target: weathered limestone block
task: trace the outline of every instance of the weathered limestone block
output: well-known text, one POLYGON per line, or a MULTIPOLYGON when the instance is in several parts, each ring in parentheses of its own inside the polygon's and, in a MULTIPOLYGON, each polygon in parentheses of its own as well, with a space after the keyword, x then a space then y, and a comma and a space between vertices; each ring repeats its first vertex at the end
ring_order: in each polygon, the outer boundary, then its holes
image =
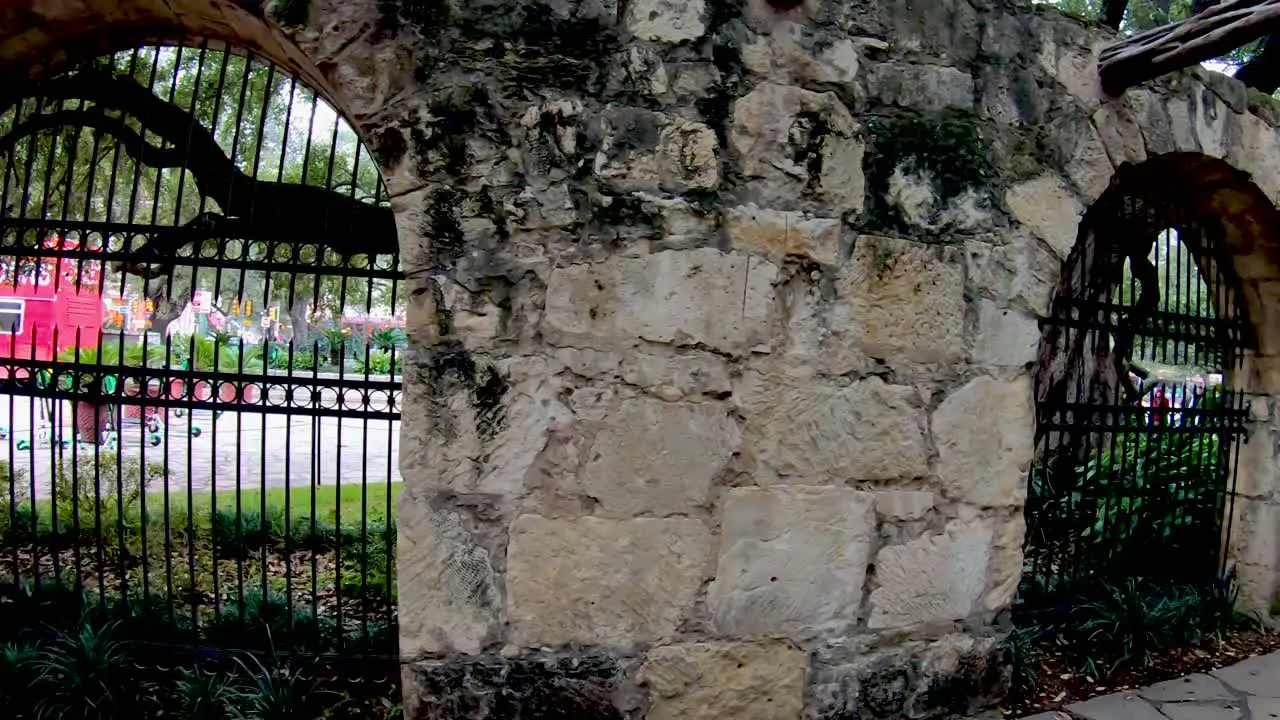
POLYGON ((790 86, 764 83, 734 103, 730 141, 737 153, 748 192, 763 206, 789 210, 811 208, 837 212, 860 211, 864 208, 865 183, 862 171, 864 146, 858 125, 834 93, 817 93, 790 86))
POLYGON ((712 403, 674 404, 651 397, 624 401, 622 408, 604 419, 604 428, 595 439, 579 482, 583 493, 596 499, 600 505, 598 515, 626 518, 646 514, 663 515, 680 514, 708 503, 713 479, 720 472, 740 443, 741 433, 736 422, 727 416, 727 407, 712 403))
POLYGON ((879 103, 902 106, 928 112, 950 109, 971 109, 975 101, 975 83, 972 76, 960 69, 943 65, 912 64, 906 63, 881 63, 870 68, 867 73, 867 93, 879 103))
POLYGON ((1074 246, 1084 208, 1056 176, 1047 174, 1010 187, 1005 196, 1006 205, 1013 216, 1051 246, 1064 259, 1074 246))
POLYGON ((730 490, 724 504, 717 578, 709 586, 707 603, 718 632, 732 636, 784 636, 800 639, 813 636, 827 628, 854 622, 861 602, 875 524, 874 494, 840 487, 789 486, 768 488, 737 488, 730 490))
POLYGON ((755 643, 700 643, 659 647, 650 651, 637 679, 651 690, 648 720, 719 720, 723 718, 738 720, 800 720, 808 660, 806 653, 789 643, 777 640, 755 643))
POLYGON ((991 520, 996 528, 994 536, 993 548, 988 576, 987 591, 983 599, 983 607, 989 611, 997 611, 1008 607, 1012 604, 1020 583, 1024 557, 1023 552, 1026 529, 1025 517, 1021 508, 1010 512, 1003 520, 991 520))
POLYGON ((1107 102, 1094 113, 1092 120, 1113 164, 1117 166, 1125 162, 1139 163, 1147 159, 1147 152, 1143 137, 1143 126, 1133 117, 1133 111, 1125 99, 1107 102))
POLYGON ((1280 169, 1273 160, 1280 156, 1280 133, 1260 118, 1250 113, 1236 115, 1239 125, 1239 136, 1237 141, 1233 143, 1227 153, 1226 160, 1235 167, 1250 173, 1252 181, 1274 202, 1280 202, 1280 169))
POLYGON ((640 39, 671 43, 677 43, 699 39, 706 31, 705 18, 705 0, 636 0, 628 4, 625 22, 628 30, 640 39))
POLYGON ((612 190, 619 192, 659 192, 680 193, 714 188, 720 180, 718 141, 713 131, 705 125, 676 116, 638 108, 610 106, 604 114, 604 146, 596 158, 595 171, 612 190))
POLYGON ((1249 430, 1248 442, 1239 443, 1236 453, 1237 459, 1233 466, 1237 468, 1235 492, 1240 496, 1267 499, 1275 498, 1280 490, 1280 463, 1277 459, 1276 444, 1272 437, 1270 430, 1265 424, 1256 423, 1249 430))
POLYGON ((756 480, 807 484, 918 477, 927 471, 922 409, 917 406, 918 395, 912 387, 888 385, 875 376, 840 389, 812 380, 776 374, 762 376, 752 373, 745 377, 740 397, 747 416, 745 443, 761 466, 756 480))
POLYGON ((730 394, 732 387, 726 362, 721 358, 708 353, 669 356, 640 353, 630 353, 623 358, 622 375, 625 382, 642 387, 668 400, 673 400, 688 397, 724 397, 730 394))
POLYGON ((941 234, 950 231, 967 231, 984 225, 991 219, 986 207, 985 197, 973 188, 966 188, 953 197, 945 199, 938 191, 939 185, 933 172, 899 164, 889 178, 887 191, 885 195, 887 202, 897 210, 905 222, 929 232, 941 234))
POLYGON ((876 511, 885 520, 903 521, 918 520, 923 518, 935 507, 935 499, 932 492, 924 491, 894 490, 876 490, 875 495, 876 511))
POLYGON ((562 98, 528 108, 519 121, 523 132, 521 157, 526 175, 536 186, 564 181, 573 176, 585 159, 584 129, 581 117, 585 108, 580 100, 569 98, 562 98))
POLYGON ((966 265, 968 282, 973 289, 999 303, 1019 308, 1036 317, 1046 317, 1060 271, 1062 261, 1028 234, 1020 234, 1013 237, 1007 245, 995 245, 978 241, 970 241, 965 244, 966 265))
POLYGON ((984 299, 979 299, 977 334, 974 341, 973 360, 978 363, 996 367, 1015 367, 1027 365, 1035 360, 1041 332, 1037 320, 1014 309, 1002 308, 995 303, 984 299))
POLYGON ((400 653, 404 659, 454 652, 475 653, 480 651, 490 631, 499 624, 501 604, 496 587, 496 577, 490 554, 464 525, 457 513, 435 510, 409 489, 400 498, 397 527, 397 568, 400 587, 406 589, 398 603, 398 615, 401 634, 400 653))
MULTIPOLYGON (((483 368, 475 371, 478 376, 462 379, 461 386, 450 391, 444 385, 430 390, 437 395, 431 399, 436 416, 431 432, 423 436, 405 434, 405 447, 415 447, 410 438, 419 438, 419 452, 401 454, 401 471, 404 476, 421 477, 425 487, 461 493, 480 493, 511 498, 521 492, 525 477, 551 433, 571 420, 572 414, 558 398, 558 386, 555 380, 544 375, 520 380, 499 394, 480 390, 481 386, 494 390, 504 388, 505 378, 497 368, 483 368)), ((438 359, 436 363, 460 365, 461 361, 447 357, 438 359)))
POLYGON ((899 239, 868 236, 858 236, 850 263, 836 280, 837 293, 843 302, 837 305, 832 325, 848 327, 857 347, 868 356, 892 360, 905 359, 917 362, 953 362, 963 359, 964 290, 962 261, 953 250, 899 239))
POLYGON ((928 623, 956 621, 967 617, 975 611, 986 585, 987 569, 991 551, 992 529, 983 522, 949 522, 945 534, 930 534, 906 544, 882 548, 876 558, 876 578, 879 585, 871 594, 870 629, 882 629, 928 623))
POLYGON ((767 34, 751 37, 742 46, 742 61, 751 72, 779 81, 800 85, 807 82, 826 83, 851 83, 858 76, 863 47, 870 45, 880 47, 884 43, 871 39, 846 37, 801 23, 785 23, 772 28, 767 34))
POLYGON ((805 213, 761 209, 754 204, 728 209, 725 218, 725 228, 733 249, 763 255, 779 265, 789 256, 808 258, 825 265, 835 265, 840 261, 842 221, 838 218, 818 218, 805 213))
POLYGON ((938 452, 937 474, 947 495, 956 500, 983 506, 1021 506, 1026 499, 1025 475, 1032 457, 1035 420, 1029 379, 1021 377, 1008 381, 981 375, 950 394, 934 412, 931 423, 938 452))
POLYGON ((661 640, 671 635, 690 610, 703 580, 709 575, 713 536, 699 520, 651 518, 612 520, 590 517, 573 520, 555 520, 524 514, 511 524, 506 579, 511 642, 520 646, 559 645, 572 642, 618 647, 661 640))
POLYGON ((612 257, 600 263, 575 265, 553 269, 548 280, 543 331, 549 342, 563 346, 609 348, 641 338, 655 343, 701 344, 726 352, 745 353, 769 337, 769 318, 777 267, 763 259, 736 253, 728 254, 709 248, 684 251, 664 251, 637 258, 612 257))

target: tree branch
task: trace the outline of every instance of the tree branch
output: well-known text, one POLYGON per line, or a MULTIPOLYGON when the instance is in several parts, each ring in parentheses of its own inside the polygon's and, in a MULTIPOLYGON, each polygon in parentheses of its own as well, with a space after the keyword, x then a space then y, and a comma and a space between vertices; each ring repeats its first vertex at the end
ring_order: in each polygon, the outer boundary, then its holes
POLYGON ((184 166, 184 155, 176 148, 165 149, 148 143, 141 134, 126 125, 123 117, 112 119, 99 111, 87 110, 65 110, 36 115, 14 126, 11 132, 0 138, 0 154, 10 154, 19 141, 43 131, 64 127, 77 127, 93 129, 111 136, 138 162, 154 168, 174 168, 184 166))
POLYGON ((1099 11, 1099 23, 1104 26, 1118 31, 1123 21, 1129 0, 1103 0, 1102 5, 1099 11))
POLYGON ((1105 48, 1099 56, 1098 69, 1104 90, 1112 94, 1118 94, 1127 88, 1158 76, 1212 59, 1280 29, 1280 0, 1235 0, 1224 4, 1217 5, 1181 22, 1156 28, 1105 48))

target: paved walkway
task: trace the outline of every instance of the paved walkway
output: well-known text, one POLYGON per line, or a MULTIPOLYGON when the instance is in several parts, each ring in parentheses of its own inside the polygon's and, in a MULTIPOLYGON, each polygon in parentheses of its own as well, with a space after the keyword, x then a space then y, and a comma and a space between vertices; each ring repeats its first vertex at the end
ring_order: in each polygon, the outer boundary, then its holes
POLYGON ((1065 707, 1067 712, 1053 712, 1039 714, 1025 720, 1212 720, 1270 720, 1280 718, 1280 652, 1253 658, 1227 668, 1160 683, 1140 690, 1108 695, 1065 707))

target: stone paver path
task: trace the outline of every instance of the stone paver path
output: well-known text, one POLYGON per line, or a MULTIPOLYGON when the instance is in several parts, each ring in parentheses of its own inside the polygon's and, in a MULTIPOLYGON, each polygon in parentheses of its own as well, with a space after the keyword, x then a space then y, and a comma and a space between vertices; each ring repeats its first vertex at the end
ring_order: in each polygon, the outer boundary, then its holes
POLYGON ((1153 685, 1144 689, 1103 696, 1069 706, 1063 711, 1038 714, 1024 720, 1265 720, 1280 719, 1280 652, 1253 658, 1232 666, 1205 674, 1199 673, 1153 685))

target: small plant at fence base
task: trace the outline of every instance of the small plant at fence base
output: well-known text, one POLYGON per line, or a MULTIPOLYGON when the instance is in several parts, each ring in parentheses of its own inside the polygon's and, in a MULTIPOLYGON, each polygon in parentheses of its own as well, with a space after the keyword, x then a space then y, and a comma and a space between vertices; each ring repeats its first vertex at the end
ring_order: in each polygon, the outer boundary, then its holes
POLYGON ((392 657, 364 669, 372 674, 368 681, 343 681, 329 688, 322 678, 335 676, 323 663, 275 654, 234 653, 226 656, 188 657, 179 666, 148 664, 121 635, 119 624, 102 624, 86 618, 73 627, 32 642, 3 646, 0 658, 0 710, 6 720, 148 720, 166 718, 185 720, 313 720, 322 717, 356 720, 395 720, 400 717, 396 700, 396 662, 392 657))
POLYGON ((1260 621, 1235 609, 1239 591, 1232 575, 1219 581, 1193 585, 1164 585, 1133 578, 1115 584, 1099 583, 1052 626, 1021 628, 1010 636, 1007 644, 1013 667, 1013 692, 1025 697, 1035 691, 1035 679, 1042 653, 1050 652, 1062 659, 1066 667, 1102 682, 1121 671, 1150 666, 1164 653, 1179 648, 1191 648, 1222 643, 1231 632, 1262 629, 1260 621))

